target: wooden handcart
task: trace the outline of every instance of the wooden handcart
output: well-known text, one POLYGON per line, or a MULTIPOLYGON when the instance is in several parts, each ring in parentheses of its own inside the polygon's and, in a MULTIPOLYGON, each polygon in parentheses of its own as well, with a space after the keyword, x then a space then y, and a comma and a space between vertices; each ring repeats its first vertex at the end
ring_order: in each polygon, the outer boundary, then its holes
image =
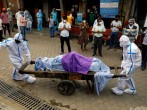
MULTIPOLYGON (((19 73, 22 74, 33 74, 36 76, 34 77, 47 78, 57 78, 61 79, 61 80, 58 85, 57 88, 58 86, 58 91, 63 95, 72 95, 75 91, 76 86, 75 85, 74 80, 86 80, 87 86, 89 91, 92 92, 94 91, 94 76, 95 72, 87 72, 89 73, 85 75, 83 74, 76 73, 61 71, 41 71, 25 70, 25 69, 28 65, 28 63, 24 63, 22 67, 20 68, 19 73)), ((113 77, 114 78, 123 77, 127 77, 124 75, 115 74, 113 77)), ((116 73, 119 68, 120 70, 120 67, 116 67, 110 66, 110 70, 115 69, 115 71, 116 73)), ((35 64, 34 60, 32 64, 35 64)))

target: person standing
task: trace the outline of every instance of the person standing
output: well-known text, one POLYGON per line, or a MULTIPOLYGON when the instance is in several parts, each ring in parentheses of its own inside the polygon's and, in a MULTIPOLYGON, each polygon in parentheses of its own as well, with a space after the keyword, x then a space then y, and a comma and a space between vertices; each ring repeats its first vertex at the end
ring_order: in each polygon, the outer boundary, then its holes
POLYGON ((111 49, 112 47, 112 42, 114 46, 114 50, 116 50, 116 48, 118 41, 118 33, 121 28, 122 28, 122 24, 120 20, 119 21, 119 16, 117 15, 116 14, 115 18, 111 23, 111 31, 112 31, 110 36, 109 43, 109 48, 107 50, 111 49))
POLYGON ((37 21, 38 27, 38 31, 42 30, 43 17, 43 14, 40 8, 39 11, 38 10, 36 17, 37 15, 37 21))
POLYGON ((3 37, 3 29, 1 17, 0 18, 0 40, 1 42, 4 38, 3 37))
POLYGON ((30 34, 32 31, 32 26, 33 20, 32 16, 28 10, 28 12, 27 25, 27 30, 30 34))
POLYGON ((81 30, 78 41, 78 44, 81 45, 81 46, 82 52, 84 48, 85 50, 87 43, 88 45, 88 41, 89 37, 88 32, 89 26, 84 17, 83 20, 81 24, 80 25, 80 30, 81 30), (83 46, 84 46, 84 47, 83 48, 83 46))
POLYGON ((134 19, 129 19, 128 23, 129 21, 129 23, 124 29, 124 35, 128 36, 131 42, 134 42, 137 38, 137 28, 134 24, 134 19))
POLYGON ((20 23, 19 22, 20 26, 20 30, 23 37, 23 40, 28 41, 26 38, 26 30, 27 20, 25 20, 24 16, 24 12, 21 12, 21 15, 19 19, 20 23))
POLYGON ((73 18, 72 13, 70 13, 67 17, 67 22, 69 22, 71 26, 73 25, 74 17, 73 18))
POLYGON ((14 67, 13 74, 13 79, 16 81, 23 80, 27 82, 28 83, 34 83, 36 80, 37 79, 33 77, 28 75, 29 74, 21 74, 19 73, 19 69, 22 67, 24 59, 23 58, 23 53, 26 57, 26 62, 27 60, 28 64, 31 64, 32 60, 31 59, 30 51, 29 49, 26 41, 23 41, 22 35, 19 33, 18 33, 13 37, 15 38, 9 38, 5 40, 2 42, 0 42, 0 49, 2 48, 6 48, 8 49, 10 61, 11 61, 14 67))
MULTIPOLYGON (((93 24, 93 26, 98 24, 98 20, 100 19, 102 24, 104 25, 104 21, 102 20, 102 16, 101 15, 97 15, 97 20, 96 18, 93 24)), ((95 48, 94 47, 94 35, 92 38, 92 45, 91 49, 95 48)))
POLYGON ((27 24, 26 28, 27 32, 31 33, 32 31, 32 21, 29 17, 27 20, 27 24))
POLYGON ((97 46, 98 48, 98 52, 101 57, 102 57, 102 40, 103 34, 106 30, 104 25, 102 23, 101 19, 98 19, 98 21, 97 25, 94 25, 92 29, 92 31, 94 35, 94 42, 93 55, 91 56, 95 56, 97 52, 96 53, 97 50, 97 46))
POLYGON ((69 22, 67 22, 67 16, 63 16, 63 21, 59 23, 58 29, 60 32, 60 36, 61 50, 61 54, 64 54, 64 40, 66 43, 68 48, 68 52, 71 52, 71 48, 70 44, 69 33, 71 29, 71 26, 69 22))
POLYGON ((51 14, 55 22, 57 22, 58 21, 57 16, 57 12, 55 8, 53 8, 51 14))
POLYGON ((20 24, 18 23, 20 23, 19 19, 21 15, 21 9, 18 9, 18 11, 15 15, 15 17, 17 21, 18 32, 20 33, 20 24))
POLYGON ((54 37, 54 31, 55 33, 54 28, 54 20, 52 16, 52 15, 48 18, 49 24, 49 28, 50 38, 54 37))
POLYGON ((28 10, 25 10, 24 13, 24 17, 26 21, 28 19, 30 15, 28 10))
POLYGON ((13 18, 13 14, 10 8, 7 8, 7 12, 9 20, 10 27, 10 31, 13 32, 14 32, 14 27, 13 18))
POLYGON ((8 17, 7 10, 4 8, 3 8, 1 16, 2 22, 3 24, 4 34, 6 37, 6 28, 7 28, 9 35, 10 36, 11 36, 10 29, 9 18, 8 17))
POLYGON ((143 72, 146 68, 147 58, 147 28, 144 33, 145 34, 143 39, 142 48, 142 60, 141 69, 143 72))
POLYGON ((95 20, 95 13, 92 11, 91 10, 89 17, 90 15, 90 24, 88 25, 93 26, 93 24, 95 20))
POLYGON ((57 12, 55 8, 53 8, 51 14, 53 18, 54 22, 54 31, 57 31, 58 25, 58 23, 57 12))
POLYGON ((126 77, 118 78, 117 86, 113 88, 112 87, 112 92, 117 95, 122 95, 124 93, 131 94, 135 94, 136 92, 136 90, 134 82, 132 76, 133 78, 134 73, 138 70, 141 65, 141 54, 140 50, 135 43, 131 43, 128 37, 124 35, 123 34, 119 40, 120 44, 120 47, 123 47, 123 59, 121 64, 121 68, 123 69, 120 74, 125 75, 126 75, 126 77))
POLYGON ((102 20, 102 16, 101 15, 97 15, 97 20, 96 18, 93 24, 93 26, 97 24, 99 19, 100 19, 103 25, 104 25, 104 21, 102 20))

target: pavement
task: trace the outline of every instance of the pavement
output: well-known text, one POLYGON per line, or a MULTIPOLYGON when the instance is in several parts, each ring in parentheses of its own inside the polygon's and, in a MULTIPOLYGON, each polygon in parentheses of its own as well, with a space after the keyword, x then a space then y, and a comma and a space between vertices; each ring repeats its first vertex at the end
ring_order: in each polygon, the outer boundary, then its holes
MULTIPOLYGON (((22 81, 20 82, 16 82, 12 80, 12 74, 13 66, 9 60, 8 53, 6 49, 1 49, 0 52, 0 79, 4 80, 6 83, 22 89, 30 94, 39 98, 62 110, 147 110, 147 68, 145 71, 141 71, 140 69, 135 73, 134 77, 134 81, 136 85, 137 93, 133 95, 124 94, 120 96, 115 95, 111 92, 111 88, 115 86, 116 86, 117 80, 118 79, 112 79, 106 86, 99 96, 95 93, 97 92, 92 93, 88 93, 87 90, 86 80, 77 80, 79 86, 76 90, 74 94, 70 96, 65 96, 60 94, 57 89, 57 85, 60 81, 59 79, 53 78, 37 78, 37 81, 33 84, 26 84, 26 83, 22 81)), ((30 48, 32 59, 34 60, 39 57, 54 57, 60 54, 60 41, 58 33, 57 32, 55 38, 50 38, 49 35, 47 28, 42 31, 33 30, 32 34, 27 34, 28 42, 30 48)), ((111 66, 119 66, 121 62, 120 57, 121 59, 122 50, 118 49, 116 51, 113 49, 107 50, 108 46, 103 46, 103 58, 98 55, 94 56, 102 60, 106 65, 111 66)), ((91 48, 91 43, 88 44, 86 50, 82 51, 77 43, 77 39, 72 37, 71 42, 71 47, 72 51, 75 51, 79 53, 88 57, 92 57, 93 50, 91 48)), ((0 102, 2 106, 4 105, 8 106, 7 110, 20 110, 14 106, 9 105, 11 101, 13 104, 17 102, 14 102, 8 98, 1 96, 0 97, 0 102), (3 100, 4 99, 9 101, 9 103, 3 100)), ((30 66, 26 68, 29 70, 33 70, 33 66, 30 66)), ((68 53, 66 43, 65 45, 65 53, 68 53)), ((111 71, 111 72, 116 74, 115 70, 111 71)), ((14 32, 11 34, 13 35, 16 33, 14 32)), ((118 73, 120 72, 119 70, 118 73)), ((21 106, 20 104, 19 107, 21 106)))

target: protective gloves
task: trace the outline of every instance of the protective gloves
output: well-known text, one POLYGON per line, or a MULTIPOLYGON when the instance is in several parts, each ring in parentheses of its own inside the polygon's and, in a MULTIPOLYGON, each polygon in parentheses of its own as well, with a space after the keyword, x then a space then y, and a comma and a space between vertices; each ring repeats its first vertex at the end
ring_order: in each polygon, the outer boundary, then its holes
POLYGON ((126 75, 126 78, 129 78, 128 72, 125 70, 123 70, 123 72, 122 70, 120 74, 126 75))
POLYGON ((27 61, 28 64, 34 64, 36 62, 34 61, 30 60, 32 61, 27 61))

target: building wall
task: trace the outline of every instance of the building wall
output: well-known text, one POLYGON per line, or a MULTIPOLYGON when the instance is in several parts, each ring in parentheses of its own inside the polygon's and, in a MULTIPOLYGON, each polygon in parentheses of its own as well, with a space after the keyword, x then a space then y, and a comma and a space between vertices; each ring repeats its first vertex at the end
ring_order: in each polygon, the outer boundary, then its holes
MULTIPOLYGON (((3 2, 0 0, 0 7, 2 8, 3 7, 3 2)), ((2 10, 1 8, 0 11, 1 14, 2 10)))
POLYGON ((18 8, 20 8, 20 5, 22 9, 23 7, 23 5, 22 0, 2 0, 3 6, 5 8, 10 8, 11 9, 13 13, 17 12, 18 8))
MULTIPOLYGON (((62 1, 63 5, 64 13, 69 12, 67 11, 72 11, 72 7, 74 9, 76 9, 76 12, 80 12, 84 13, 88 10, 86 9, 90 9, 94 6, 97 6, 95 7, 99 8, 99 4, 100 0, 92 0, 94 1, 88 0, 84 0, 84 3, 83 0, 32 0, 29 3, 28 0, 0 0, 2 5, 0 6, 6 7, 4 8, 10 7, 11 9, 14 13, 17 12, 18 8, 27 9, 35 11, 33 10, 36 9, 42 9, 46 16, 46 20, 47 19, 49 14, 52 10, 52 8, 54 8, 61 9, 61 5, 60 2, 62 1), (77 6, 77 10, 76 7, 75 6, 77 6)), ((144 17, 146 14, 147 0, 139 1, 141 0, 118 0, 120 1, 119 6, 119 11, 121 16, 125 16, 125 20, 128 20, 130 16, 137 17, 144 17), (133 1, 132 3, 130 2, 133 1)), ((32 13, 34 13, 33 11, 32 13)))
POLYGON ((46 20, 47 20, 49 15, 48 10, 48 1, 46 0, 44 0, 43 5, 43 11, 45 15, 46 20))

